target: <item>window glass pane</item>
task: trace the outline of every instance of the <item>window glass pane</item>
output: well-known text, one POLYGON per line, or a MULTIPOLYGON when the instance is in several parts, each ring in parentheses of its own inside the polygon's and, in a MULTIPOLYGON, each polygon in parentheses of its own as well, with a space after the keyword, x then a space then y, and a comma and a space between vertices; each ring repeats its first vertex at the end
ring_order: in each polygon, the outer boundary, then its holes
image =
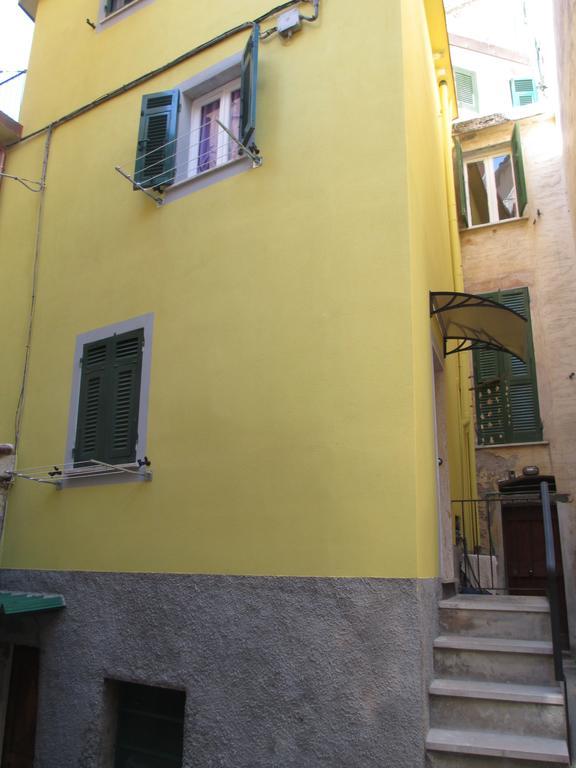
POLYGON ((114 768, 181 768, 183 748, 183 731, 185 696, 183 691, 172 690, 127 683, 120 683, 114 768))
POLYGON ((508 219, 518 217, 511 156, 507 154, 492 158, 496 188, 498 209, 498 220, 508 219))
MULTIPOLYGON (((234 136, 238 137, 240 129, 240 89, 235 89, 231 94, 230 121, 230 125, 229 127, 234 136)), ((241 151, 237 144, 231 140, 230 143, 230 158, 236 157, 241 151)))
POLYGON ((471 224, 474 225, 489 223, 489 213, 485 161, 481 160, 467 163, 468 183, 470 202, 471 220, 471 224))
POLYGON ((220 98, 207 104, 202 107, 201 112, 198 148, 198 163, 197 172, 199 173, 216 166, 218 162, 218 139, 219 127, 216 121, 219 117, 220 109, 220 98))

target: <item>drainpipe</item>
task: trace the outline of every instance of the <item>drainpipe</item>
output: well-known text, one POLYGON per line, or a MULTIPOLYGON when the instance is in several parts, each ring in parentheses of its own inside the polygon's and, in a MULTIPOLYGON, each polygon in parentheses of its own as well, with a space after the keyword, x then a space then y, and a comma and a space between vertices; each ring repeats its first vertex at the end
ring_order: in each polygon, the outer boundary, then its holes
MULTIPOLYGON (((464 291, 464 284, 458 222, 458 216, 451 150, 452 144, 452 127, 451 122, 452 116, 450 104, 448 83, 443 79, 439 85, 441 107, 442 129, 444 136, 444 163, 447 203, 449 218, 449 235, 452 271, 453 290, 459 292, 464 291)), ((475 469, 471 460, 466 473, 465 469, 466 457, 469 453, 464 451, 464 431, 468 426, 468 436, 472 435, 471 422, 470 417, 465 418, 463 412, 463 391, 467 388, 462 384, 466 380, 463 374, 461 354, 457 354, 459 396, 458 401, 458 416, 460 424, 459 435, 459 448, 461 468, 461 487, 463 492, 467 491, 469 498, 476 497, 474 485, 475 469)), ((475 454, 474 449, 472 445, 469 452, 471 459, 475 454)))
POLYGON ((442 128, 444 135, 444 145, 446 149, 444 155, 445 177, 449 218, 449 231, 453 282, 454 290, 459 292, 463 291, 464 286, 459 236, 457 206, 451 154, 452 140, 451 111, 449 100, 449 93, 447 81, 442 80, 439 85, 441 105, 442 128))

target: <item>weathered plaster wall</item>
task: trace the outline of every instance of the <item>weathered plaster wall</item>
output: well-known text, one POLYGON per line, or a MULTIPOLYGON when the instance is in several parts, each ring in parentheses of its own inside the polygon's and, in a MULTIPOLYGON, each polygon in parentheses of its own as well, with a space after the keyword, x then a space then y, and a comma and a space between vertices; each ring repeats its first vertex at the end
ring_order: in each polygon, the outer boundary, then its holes
POLYGON ((576 75, 576 0, 555 0, 554 4, 557 51, 557 60, 560 112, 564 147, 565 173, 568 193, 570 213, 573 227, 576 233, 576 75))
POLYGON ((0 576, 0 588, 64 593, 68 607, 53 615, 0 620, 0 640, 35 644, 42 647, 36 765, 40 768, 110 768, 101 759, 108 725, 103 680, 111 678, 186 689, 184 768, 215 766, 222 768, 352 768, 423 768, 427 712, 427 692, 432 666, 432 640, 436 633, 437 581, 429 580, 312 579, 5 571, 0 576))
MULTIPOLYGON (((554 474, 559 492, 576 494, 576 376, 569 378, 576 369, 576 301, 576 258, 562 173, 561 141, 553 116, 541 115, 520 121, 524 163, 529 200, 524 220, 466 230, 461 236, 466 291, 478 293, 523 286, 529 287, 540 409, 544 430, 544 445, 521 444, 476 451, 480 492, 497 489, 498 480, 507 479, 508 469, 520 474, 523 466, 535 463, 543 473, 554 474)), ((576 642, 576 591, 573 586, 576 569, 576 527, 574 504, 559 509, 566 587, 573 642, 576 642)), ((506 123, 460 136, 464 152, 509 140, 513 123, 506 123)))

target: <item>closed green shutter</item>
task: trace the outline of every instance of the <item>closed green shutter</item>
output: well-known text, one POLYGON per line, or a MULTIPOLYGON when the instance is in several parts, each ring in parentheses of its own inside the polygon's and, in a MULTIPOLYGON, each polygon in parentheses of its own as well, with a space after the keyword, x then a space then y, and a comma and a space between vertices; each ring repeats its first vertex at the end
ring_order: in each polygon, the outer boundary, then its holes
POLYGON ((142 355, 143 331, 139 331, 119 335, 112 338, 112 361, 110 377, 110 403, 111 419, 110 428, 107 433, 108 440, 107 455, 110 463, 125 463, 134 461, 137 438, 142 355))
POLYGON ((525 362, 512 355, 502 353, 505 369, 505 375, 509 389, 508 393, 510 432, 510 442, 521 442, 538 441, 542 439, 542 428, 539 411, 535 360, 531 332, 529 300, 528 288, 522 288, 515 290, 501 292, 498 300, 510 309, 514 310, 526 318, 529 323, 528 331, 529 335, 528 351, 527 358, 525 362))
POLYGON ((176 166, 176 146, 177 128, 180 94, 179 90, 173 90, 143 96, 137 148, 137 154, 135 170, 135 182, 144 188, 159 188, 169 185, 174 181, 176 166))
POLYGON ((113 464, 133 462, 136 458, 136 452, 143 341, 143 330, 139 329, 85 345, 82 360, 82 369, 74 460, 76 464, 94 459, 113 464))
POLYGON ((511 93, 513 106, 520 106, 532 104, 538 100, 538 90, 535 80, 530 78, 524 78, 522 79, 511 79, 510 82, 511 93))
POLYGON ((106 399, 107 372, 109 365, 109 355, 110 339, 99 341, 85 345, 81 362, 82 368, 74 459, 76 463, 85 461, 103 456, 104 450, 106 411, 106 399))
POLYGON ((241 92, 240 101, 241 105, 240 124, 240 141, 244 146, 248 147, 256 127, 256 107, 259 40, 260 29, 258 24, 254 24, 252 32, 244 51, 241 66, 241 92))
POLYGON ((527 287, 514 290, 485 294, 486 297, 497 301, 527 318, 529 323, 529 338, 527 360, 523 362, 511 354, 492 350, 475 350, 473 355, 474 359, 474 370, 478 442, 480 445, 538 441, 542 439, 542 428, 539 411, 535 361, 530 326, 529 296, 527 287))
POLYGON ((527 190, 524 169, 522 149, 519 126, 517 122, 513 129, 511 142, 513 163, 515 176, 518 207, 518 215, 522 217, 527 203, 527 190))
POLYGON ((458 107, 465 108, 477 112, 479 108, 478 103, 478 94, 476 78, 476 74, 471 71, 455 68, 454 73, 458 107))
POLYGON ((461 228, 467 228, 469 225, 468 220, 466 191, 464 173, 464 165, 461 145, 458 140, 454 140, 454 148, 453 157, 454 173, 456 188, 456 195, 459 218, 459 224, 461 228))

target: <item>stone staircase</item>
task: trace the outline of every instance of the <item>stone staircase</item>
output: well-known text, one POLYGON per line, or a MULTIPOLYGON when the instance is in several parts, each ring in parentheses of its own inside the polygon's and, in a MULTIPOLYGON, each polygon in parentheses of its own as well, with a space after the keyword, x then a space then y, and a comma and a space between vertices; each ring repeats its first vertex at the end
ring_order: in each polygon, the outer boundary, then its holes
POLYGON ((434 642, 434 679, 430 687, 430 728, 427 738, 427 764, 432 768, 550 768, 569 765, 563 692, 555 680, 554 673, 548 600, 543 597, 460 595, 440 602, 440 623, 442 635, 434 642))

